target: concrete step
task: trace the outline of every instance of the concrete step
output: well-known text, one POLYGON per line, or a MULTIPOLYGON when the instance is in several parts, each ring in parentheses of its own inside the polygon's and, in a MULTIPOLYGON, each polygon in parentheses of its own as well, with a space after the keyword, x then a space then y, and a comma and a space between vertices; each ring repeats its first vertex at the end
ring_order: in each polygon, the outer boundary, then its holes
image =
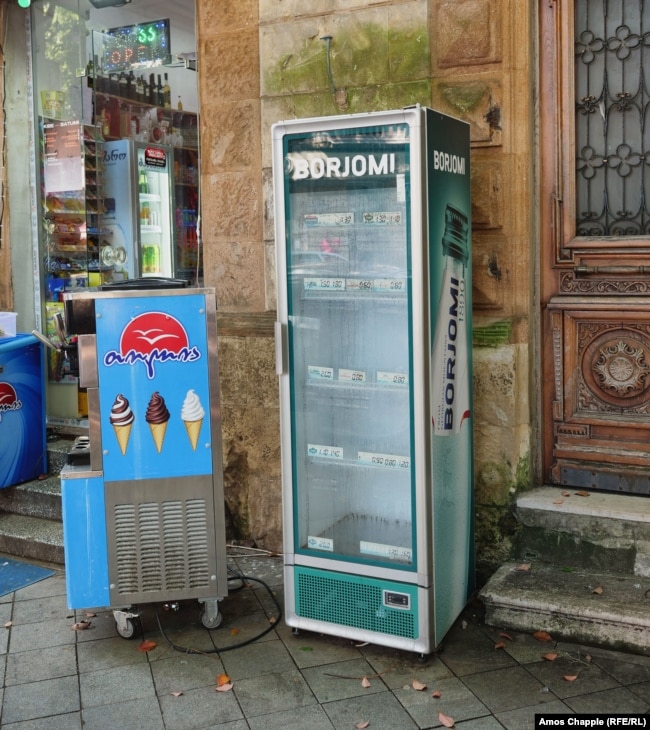
POLYGON ((10 513, 0 513, 0 552, 17 557, 37 560, 55 564, 64 564, 63 535, 63 526, 61 521, 10 513))
POLYGON ((554 487, 544 487, 524 494, 517 499, 516 514, 521 527, 515 538, 513 555, 523 561, 541 561, 561 566, 582 567, 594 570, 617 572, 650 578, 650 502, 647 497, 599 492, 583 492, 579 490, 554 487))
POLYGON ((62 513, 61 504, 60 471, 65 463, 67 454, 73 442, 73 437, 60 436, 47 441, 48 459, 48 474, 39 479, 27 482, 0 490, 0 551, 9 555, 56 564, 64 564, 62 513))
POLYGON ((479 594, 486 607, 486 623, 491 626, 513 631, 530 632, 545 631, 555 640, 562 640, 594 646, 599 646, 646 655, 650 654, 650 579, 628 574, 568 568, 533 561, 528 570, 520 569, 521 563, 505 563, 491 578, 479 594))

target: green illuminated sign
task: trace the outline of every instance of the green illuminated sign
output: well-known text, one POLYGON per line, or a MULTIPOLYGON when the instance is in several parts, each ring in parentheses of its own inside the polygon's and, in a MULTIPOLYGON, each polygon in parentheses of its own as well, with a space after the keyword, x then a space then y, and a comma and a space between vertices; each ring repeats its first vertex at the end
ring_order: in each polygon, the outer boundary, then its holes
POLYGON ((102 58, 103 62, 102 66, 104 74, 135 70, 164 65, 171 63, 170 38, 170 29, 169 18, 110 29, 105 32, 102 58))

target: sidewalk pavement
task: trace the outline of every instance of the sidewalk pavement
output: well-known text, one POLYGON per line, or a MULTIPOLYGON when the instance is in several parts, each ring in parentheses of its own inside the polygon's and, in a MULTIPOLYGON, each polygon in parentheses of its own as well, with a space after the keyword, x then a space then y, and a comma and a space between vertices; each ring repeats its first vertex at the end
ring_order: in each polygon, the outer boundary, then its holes
POLYGON ((198 601, 182 602, 176 612, 161 605, 140 606, 140 627, 131 641, 117 635, 111 610, 71 611, 66 608, 64 571, 55 565, 55 575, 0 598, 0 654, 2 677, 0 727, 7 730, 188 730, 203 728, 231 730, 348 730, 365 726, 372 730, 403 730, 442 727, 449 717, 460 730, 533 730, 535 713, 650 713, 650 657, 554 642, 541 642, 530 635, 504 632, 484 625, 481 603, 470 603, 435 653, 423 661, 414 654, 308 632, 295 636, 282 619, 274 621, 282 602, 282 563, 279 557, 231 551, 228 558, 233 570, 261 581, 235 581, 221 606, 223 624, 210 632, 200 624, 198 601), (215 689, 222 673, 229 677, 233 688, 215 689), (87 630, 74 630, 73 623, 91 621, 87 630), (143 641, 155 643, 155 647, 143 652, 143 641))

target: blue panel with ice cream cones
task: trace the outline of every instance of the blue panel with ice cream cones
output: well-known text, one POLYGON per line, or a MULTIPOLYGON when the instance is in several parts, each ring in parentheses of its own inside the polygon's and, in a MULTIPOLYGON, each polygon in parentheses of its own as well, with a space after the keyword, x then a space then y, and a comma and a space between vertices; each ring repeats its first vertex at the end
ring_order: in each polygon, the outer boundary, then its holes
POLYGON ((206 312, 208 305, 205 293, 187 293, 164 296, 133 296, 121 298, 97 298, 96 303, 96 333, 103 464, 106 481, 187 476, 212 473, 213 463, 211 436, 210 379, 206 312))

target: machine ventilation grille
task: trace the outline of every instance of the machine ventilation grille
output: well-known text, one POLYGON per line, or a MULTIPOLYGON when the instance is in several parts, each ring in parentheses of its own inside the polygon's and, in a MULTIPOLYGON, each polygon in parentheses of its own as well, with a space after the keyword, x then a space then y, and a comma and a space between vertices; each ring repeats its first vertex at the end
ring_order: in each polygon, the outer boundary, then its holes
POLYGON ((362 578, 332 577, 297 570, 297 587, 296 614, 302 617, 407 638, 416 638, 413 612, 390 608, 384 605, 382 587, 362 578))
POLYGON ((206 503, 204 499, 192 499, 134 504, 119 504, 114 506, 115 545, 117 574, 116 589, 118 595, 141 594, 141 600, 146 600, 146 595, 164 592, 177 594, 187 590, 210 586, 208 526, 206 503))

